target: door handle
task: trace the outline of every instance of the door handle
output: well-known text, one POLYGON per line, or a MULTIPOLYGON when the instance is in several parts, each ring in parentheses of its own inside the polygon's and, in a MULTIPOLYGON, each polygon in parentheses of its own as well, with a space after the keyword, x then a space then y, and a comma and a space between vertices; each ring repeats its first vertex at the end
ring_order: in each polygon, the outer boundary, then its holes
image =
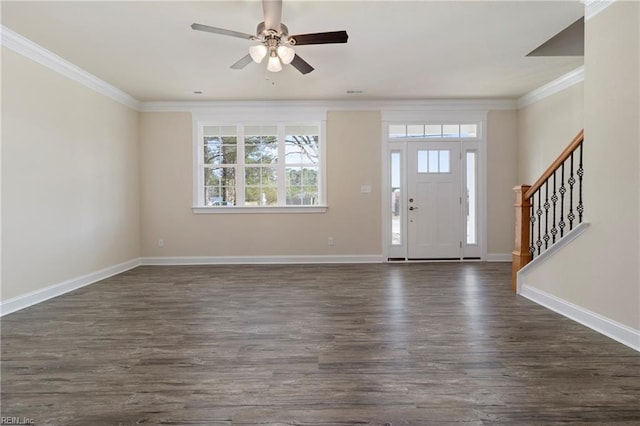
POLYGON ((419 208, 417 207, 412 206, 410 207, 409 208, 410 211, 416 210, 419 208))

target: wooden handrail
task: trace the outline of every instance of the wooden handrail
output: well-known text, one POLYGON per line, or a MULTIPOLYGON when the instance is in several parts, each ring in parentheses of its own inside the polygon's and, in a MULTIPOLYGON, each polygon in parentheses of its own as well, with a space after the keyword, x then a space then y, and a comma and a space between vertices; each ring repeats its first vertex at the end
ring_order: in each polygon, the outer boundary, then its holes
POLYGON ((559 156, 545 171, 540 177, 527 191, 524 196, 526 200, 528 200, 562 164, 571 154, 584 140, 584 130, 580 130, 573 140, 559 156))

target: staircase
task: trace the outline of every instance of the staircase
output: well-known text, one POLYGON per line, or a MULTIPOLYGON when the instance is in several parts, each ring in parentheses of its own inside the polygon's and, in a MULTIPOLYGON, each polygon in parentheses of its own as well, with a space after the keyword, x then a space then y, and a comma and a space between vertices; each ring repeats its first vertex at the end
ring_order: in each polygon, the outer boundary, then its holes
POLYGON ((515 292, 517 288, 517 272, 534 259, 539 256, 563 238, 566 234, 583 221, 584 207, 582 192, 584 171, 583 164, 583 149, 584 133, 582 129, 566 148, 533 185, 519 185, 513 188, 516 195, 515 208, 516 217, 515 230, 515 246, 512 255, 512 288, 515 292))

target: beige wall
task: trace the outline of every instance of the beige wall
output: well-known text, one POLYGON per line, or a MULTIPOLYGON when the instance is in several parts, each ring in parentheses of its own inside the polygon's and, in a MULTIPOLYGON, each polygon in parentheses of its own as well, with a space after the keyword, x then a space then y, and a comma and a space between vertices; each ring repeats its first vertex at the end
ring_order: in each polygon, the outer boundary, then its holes
POLYGON ((140 252, 139 242, 138 127, 138 113, 88 89, 13 52, 2 48, 2 301, 17 296, 109 267, 138 257, 140 252))
POLYGON ((141 113, 142 252, 144 257, 167 256, 287 256, 310 255, 381 255, 380 143, 380 112, 329 112, 327 118, 327 140, 328 212, 320 214, 195 214, 191 211, 193 182, 192 149, 192 119, 189 113, 141 113), (364 183, 372 186, 371 194, 360 194, 360 188, 364 183), (335 238, 335 246, 327 246, 328 237, 335 238), (164 239, 164 248, 158 247, 158 239, 164 239))
POLYGON ((519 110, 518 117, 518 184, 532 184, 558 156, 583 127, 583 83, 579 83, 542 100, 529 105, 519 110))
MULTIPOLYGON (((142 253, 144 257, 243 256, 382 255, 380 183, 381 179, 381 116, 379 112, 334 111, 327 114, 327 147, 328 211, 323 214, 194 214, 191 209, 193 196, 192 119, 190 113, 141 113, 141 198, 142 253), (361 185, 372 185, 371 194, 360 194, 361 185), (328 236, 336 239, 333 247, 327 245, 328 236), (164 247, 158 247, 158 239, 164 240, 164 247)), ((516 181, 516 111, 491 111, 488 117, 488 253, 504 254, 512 251, 514 239, 513 188, 516 181)))
POLYGON ((585 219, 591 223, 589 229, 569 246, 524 277, 527 284, 540 289, 640 331, 640 230, 638 225, 640 214, 639 140, 640 130, 638 126, 640 90, 639 78, 640 48, 640 4, 636 2, 617 2, 586 22, 584 99, 585 157, 585 219))
POLYGON ((513 249, 514 241, 515 216, 513 207, 514 199, 513 187, 517 184, 517 112, 513 110, 502 110, 500 111, 489 111, 487 119, 487 231, 488 236, 487 249, 488 254, 510 254, 513 249))

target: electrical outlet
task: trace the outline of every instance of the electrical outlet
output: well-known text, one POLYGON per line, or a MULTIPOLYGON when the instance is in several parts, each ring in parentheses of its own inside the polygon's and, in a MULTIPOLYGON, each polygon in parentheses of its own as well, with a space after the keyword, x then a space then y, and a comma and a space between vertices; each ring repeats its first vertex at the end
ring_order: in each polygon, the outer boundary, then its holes
POLYGON ((335 239, 333 237, 329 237, 327 241, 327 244, 330 246, 334 246, 335 244, 335 239))

